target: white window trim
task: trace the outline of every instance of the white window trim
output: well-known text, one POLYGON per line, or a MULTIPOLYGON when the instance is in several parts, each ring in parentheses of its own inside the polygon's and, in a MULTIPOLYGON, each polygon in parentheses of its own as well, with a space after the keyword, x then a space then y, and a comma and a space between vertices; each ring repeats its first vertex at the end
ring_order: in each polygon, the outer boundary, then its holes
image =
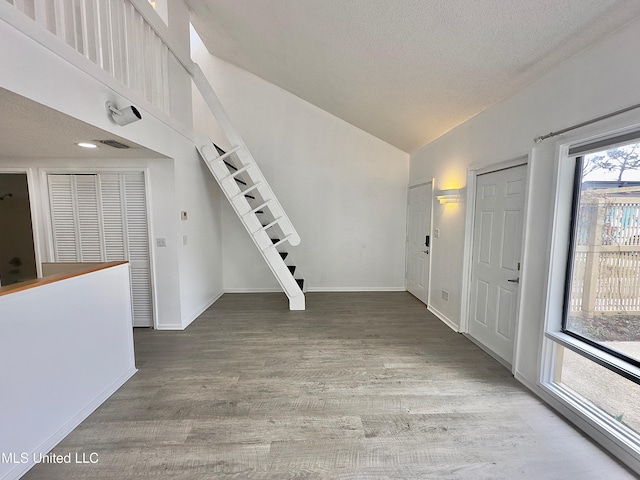
POLYGON ((540 373, 538 385, 554 407, 635 472, 640 472, 640 443, 632 431, 578 396, 554 382, 556 354, 558 344, 578 352, 590 360, 600 364, 606 363, 618 373, 640 379, 640 369, 561 332, 564 299, 572 209, 573 182, 575 162, 568 157, 569 148, 635 131, 640 129, 640 118, 637 112, 629 112, 563 137, 555 143, 555 169, 554 176, 556 180, 552 222, 552 235, 550 245, 550 261, 548 270, 544 333, 540 354, 540 373))

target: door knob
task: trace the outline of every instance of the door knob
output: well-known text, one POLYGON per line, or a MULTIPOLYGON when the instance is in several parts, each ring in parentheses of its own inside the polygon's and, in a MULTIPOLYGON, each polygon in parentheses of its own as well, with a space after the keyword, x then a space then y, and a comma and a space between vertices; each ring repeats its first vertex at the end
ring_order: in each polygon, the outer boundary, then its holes
POLYGON ((517 279, 508 279, 508 282, 519 284, 519 278, 515 278, 517 279))

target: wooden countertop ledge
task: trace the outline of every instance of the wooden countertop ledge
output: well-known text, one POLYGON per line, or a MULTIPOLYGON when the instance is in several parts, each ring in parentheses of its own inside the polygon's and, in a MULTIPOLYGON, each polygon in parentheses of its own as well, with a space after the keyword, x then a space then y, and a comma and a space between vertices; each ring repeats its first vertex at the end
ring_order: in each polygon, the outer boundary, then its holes
POLYGON ((41 278, 26 281, 0 287, 0 296, 6 295, 38 287, 70 278, 101 270, 128 263, 127 261, 115 261, 113 262, 109 262, 95 263, 93 266, 81 268, 74 272, 51 275, 41 278))

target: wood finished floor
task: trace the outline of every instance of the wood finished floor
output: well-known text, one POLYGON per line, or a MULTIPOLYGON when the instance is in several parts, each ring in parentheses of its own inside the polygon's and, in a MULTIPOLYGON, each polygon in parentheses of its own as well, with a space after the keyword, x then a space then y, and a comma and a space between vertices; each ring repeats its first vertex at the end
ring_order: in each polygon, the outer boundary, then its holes
POLYGON ((286 298, 279 294, 226 294, 184 332, 135 330, 138 373, 53 450, 58 454, 98 452, 99 462, 93 465, 38 464, 24 478, 28 480, 113 479, 475 479, 622 479, 635 477, 556 415, 510 376, 508 371, 464 337, 451 331, 408 293, 309 293, 306 312, 288 312, 286 298))

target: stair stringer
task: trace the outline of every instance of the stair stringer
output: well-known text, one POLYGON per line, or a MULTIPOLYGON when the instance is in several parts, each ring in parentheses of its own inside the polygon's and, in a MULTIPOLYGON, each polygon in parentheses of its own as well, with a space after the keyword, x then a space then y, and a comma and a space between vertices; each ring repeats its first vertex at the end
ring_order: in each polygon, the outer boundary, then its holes
POLYGON ((196 140, 197 148, 205 163, 221 188, 236 214, 247 231, 289 300, 289 310, 305 310, 305 297, 304 293, 282 257, 279 250, 286 243, 296 245, 300 243, 300 238, 251 155, 240 155, 240 151, 246 151, 245 145, 238 145, 224 155, 220 154, 209 138, 199 136, 196 140), (271 227, 277 224, 284 236, 275 243, 256 214, 263 209, 268 209, 276 220, 270 223, 271 227), (256 190, 264 201, 257 207, 250 205, 244 194, 249 190, 256 190), (230 172, 225 163, 225 158, 233 154, 237 155, 241 166, 237 172, 230 172), (234 179, 241 174, 252 183, 242 190, 234 179))

